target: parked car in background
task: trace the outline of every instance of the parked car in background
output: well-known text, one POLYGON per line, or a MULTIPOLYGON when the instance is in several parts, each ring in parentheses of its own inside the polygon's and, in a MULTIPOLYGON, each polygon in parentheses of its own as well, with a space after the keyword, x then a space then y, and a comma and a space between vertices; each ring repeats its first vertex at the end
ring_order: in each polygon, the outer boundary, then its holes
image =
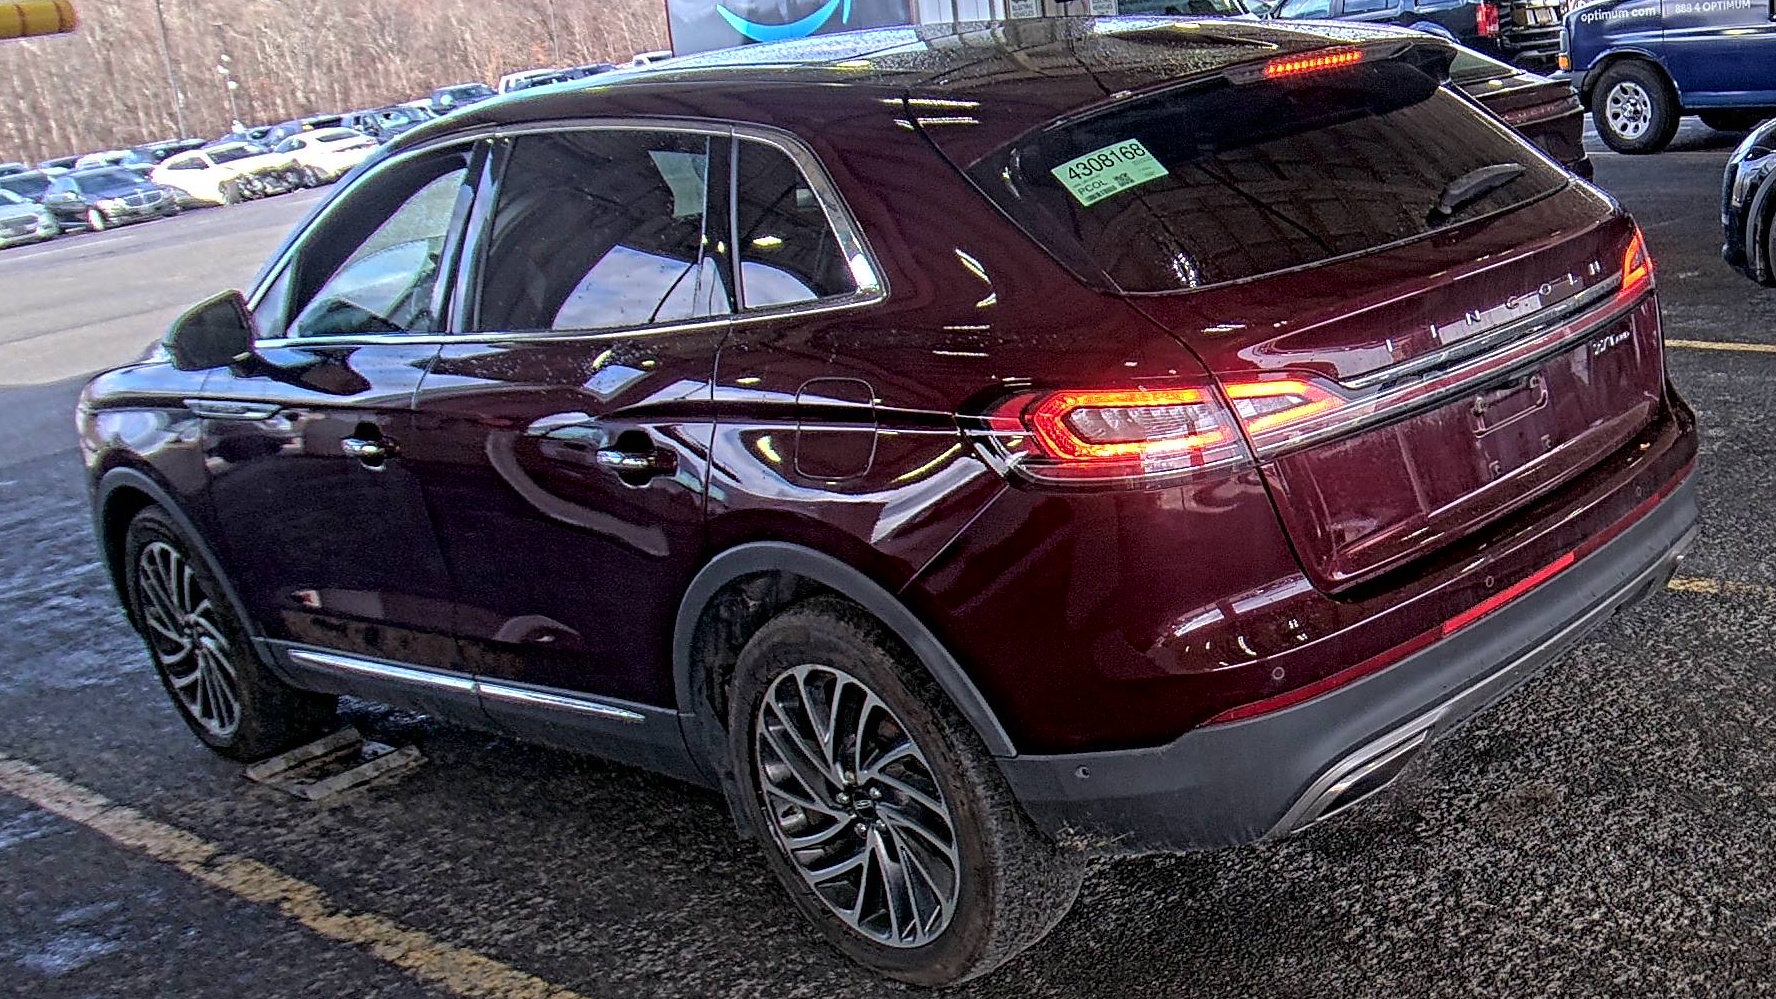
POLYGON ((80 157, 76 155, 53 158, 41 162, 37 165, 39 170, 50 173, 62 173, 73 169, 80 157))
POLYGON ((0 177, 26 172, 32 168, 21 162, 7 162, 5 163, 0 163, 0 177))
POLYGON ((1533 70, 1555 70, 1559 51, 1561 19, 1567 8, 1567 0, 1283 0, 1264 16, 1281 19, 1329 19, 1400 26, 1439 35, 1514 65, 1533 70))
POLYGON ((273 150, 274 154, 290 158, 300 167, 302 184, 309 187, 333 183, 375 152, 380 147, 375 139, 355 130, 343 128, 332 128, 299 133, 284 140, 273 150))
POLYGON ((85 170, 122 164, 131 152, 125 149, 115 149, 86 153, 77 158, 73 167, 74 170, 85 170))
POLYGON ((1695 417, 1667 378, 1653 260, 1624 210, 1443 83, 1455 47, 1430 34, 1348 25, 1051 18, 855 32, 687 58, 609 85, 553 88, 400 138, 285 241, 249 294, 220 294, 173 325, 160 359, 102 374, 84 389, 77 418, 103 560, 178 714, 200 741, 232 759, 257 759, 334 729, 336 697, 349 693, 650 768, 718 789, 793 904, 838 950, 884 975, 935 986, 979 976, 1043 937, 1074 901, 1086 852, 1219 848, 1292 835, 1377 793, 1443 736, 1523 683, 1624 607, 1662 591, 1697 529, 1695 417))
POLYGON ((201 148, 207 144, 205 140, 194 138, 183 138, 140 144, 131 148, 121 161, 124 165, 153 167, 178 153, 201 148))
POLYGON ((406 132, 437 117, 427 107, 408 105, 393 105, 377 109, 355 112, 342 116, 340 125, 368 135, 380 143, 386 143, 406 132))
POLYGON ((1729 266, 1761 285, 1776 286, 1776 120, 1763 123, 1750 132, 1731 155, 1724 170, 1721 200, 1721 215, 1723 227, 1723 258, 1729 266))
POLYGON ((44 171, 36 170, 0 176, 0 190, 5 190, 31 201, 41 201, 49 186, 52 176, 44 171))
POLYGON ((1593 178, 1594 168, 1583 145, 1585 112, 1569 84, 1544 77, 1469 50, 1459 50, 1450 70, 1450 82, 1486 107, 1567 168, 1587 180, 1593 178))
POLYGON ((43 206, 0 187, 0 248, 45 241, 61 234, 61 228, 54 215, 43 206))
POLYGON ((42 202, 53 214, 63 231, 82 229, 97 232, 119 225, 178 215, 180 207, 174 193, 126 168, 112 166, 71 171, 53 178, 42 202))
POLYGON ((233 129, 211 141, 208 145, 218 145, 245 142, 264 144, 273 134, 277 126, 271 125, 245 126, 233 129))
POLYGON ((1603 0, 1578 7, 1565 16, 1560 61, 1593 119, 1600 138, 1616 152, 1655 153, 1669 145, 1684 115, 1696 115, 1709 127, 1725 131, 1743 130, 1776 113, 1776 32, 1770 3, 1747 0, 1684 3, 1667 0, 1603 0))
POLYGON ((580 79, 616 68, 606 64, 595 64, 591 66, 558 68, 526 71, 505 75, 499 81, 498 92, 503 94, 580 79))
POLYGON ((497 91, 485 83, 473 82, 439 87, 432 92, 429 99, 430 107, 435 114, 440 116, 485 100, 497 95, 497 91))
POLYGON ((272 153, 255 143, 236 142, 216 145, 175 155, 153 169, 153 181, 178 192, 181 203, 187 205, 222 205, 284 193, 303 186, 302 170, 290 156, 272 153))

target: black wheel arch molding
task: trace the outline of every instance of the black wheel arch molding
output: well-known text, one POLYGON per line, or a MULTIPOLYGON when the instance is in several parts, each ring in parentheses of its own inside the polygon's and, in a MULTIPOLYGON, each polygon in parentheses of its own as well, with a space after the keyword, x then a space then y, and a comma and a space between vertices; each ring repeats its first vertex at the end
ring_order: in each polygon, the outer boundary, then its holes
POLYGON ((725 772, 727 735, 725 722, 716 711, 709 665, 699 654, 700 633, 708 612, 723 590, 748 578, 780 574, 801 578, 861 606, 895 636, 937 683, 977 734, 991 755, 1003 759, 1019 755, 996 714, 968 674, 938 638, 896 595, 861 571, 832 556, 798 544, 779 541, 754 541, 734 546, 716 555, 696 574, 681 600, 672 645, 673 678, 684 740, 693 758, 708 768, 707 779, 728 794, 737 820, 748 813, 734 797, 738 789, 732 775, 725 772))
POLYGON ((130 517, 148 505, 159 506, 178 528, 196 556, 202 560, 223 591, 223 595, 250 638, 258 639, 259 631, 234 586, 229 575, 206 539, 209 535, 191 516, 169 486, 149 471, 130 465, 118 465, 100 474, 94 482, 92 496, 96 540, 105 566, 133 627, 141 628, 129 608, 127 566, 123 566, 122 529, 127 528, 127 520, 119 523, 119 510, 128 510, 130 517), (133 492, 147 502, 126 497, 133 492))

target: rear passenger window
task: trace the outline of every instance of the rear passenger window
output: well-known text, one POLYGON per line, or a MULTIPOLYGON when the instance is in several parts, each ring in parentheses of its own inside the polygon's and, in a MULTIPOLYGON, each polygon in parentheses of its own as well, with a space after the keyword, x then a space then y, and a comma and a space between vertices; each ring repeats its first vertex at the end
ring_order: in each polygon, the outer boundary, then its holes
POLYGON ((738 144, 737 213, 737 247, 744 306, 748 309, 762 309, 851 294, 856 290, 847 261, 817 195, 796 164, 781 149, 745 139, 738 144))
POLYGON ((728 139, 679 133, 635 130, 590 130, 519 137, 513 141, 484 245, 483 275, 473 331, 569 331, 629 328, 725 315, 734 310, 722 257, 726 224, 725 185, 709 185, 710 175, 726 177, 728 139))

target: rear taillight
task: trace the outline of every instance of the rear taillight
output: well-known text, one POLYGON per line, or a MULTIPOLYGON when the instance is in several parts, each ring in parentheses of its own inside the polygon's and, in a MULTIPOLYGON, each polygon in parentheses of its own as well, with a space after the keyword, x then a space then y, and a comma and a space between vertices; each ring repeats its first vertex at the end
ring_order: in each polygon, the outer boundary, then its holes
POLYGON ((1621 284, 1617 297, 1624 301, 1639 297, 1652 288, 1654 272, 1653 262, 1647 250, 1643 234, 1637 226, 1624 253, 1621 284))
POLYGON ((1345 405, 1346 399, 1314 382, 1292 378, 1262 381, 1230 382, 1223 387, 1253 447, 1261 451, 1266 450, 1268 445, 1285 441, 1294 435, 1295 429, 1308 420, 1325 415, 1345 405))
POLYGON ((1287 444, 1305 430, 1325 426, 1349 400, 1318 382, 1299 377, 1226 382, 1218 390, 1204 386, 1065 391, 1017 396, 998 407, 985 421, 997 450, 1011 465, 1032 478, 1052 482, 1094 483, 1162 480, 1198 470, 1227 466, 1249 460, 1255 448, 1261 456, 1287 444))
POLYGON ((1057 483, 1096 484, 1164 479, 1196 470, 1237 463, 1249 457, 1234 420, 1214 389, 1202 386, 1171 386, 1104 390, 1078 390, 1020 395, 997 407, 985 422, 998 454, 1020 472, 1036 480, 1057 483))
POLYGON ((1500 33, 1500 13, 1498 5, 1490 0, 1484 0, 1476 6, 1476 31, 1481 37, 1492 38, 1498 37, 1500 33))

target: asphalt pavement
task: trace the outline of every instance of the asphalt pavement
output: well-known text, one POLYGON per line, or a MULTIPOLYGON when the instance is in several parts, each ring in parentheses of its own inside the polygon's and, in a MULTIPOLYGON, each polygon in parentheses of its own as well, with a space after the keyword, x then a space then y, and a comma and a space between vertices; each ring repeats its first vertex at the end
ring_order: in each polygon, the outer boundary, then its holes
MULTIPOLYGON (((0 253, 0 771, 0 994, 39 997, 552 996, 865 996, 909 994, 846 965, 805 929, 711 794, 631 769, 539 749, 356 702, 350 716, 371 735, 423 750, 423 766, 318 805, 245 781, 241 768, 204 752, 174 716, 94 559, 68 409, 84 373, 137 356, 184 304, 245 281, 315 196, 300 195, 0 253)), ((1239 851, 1105 861, 1095 865, 1077 906, 1046 942, 984 981, 954 991, 965 997, 1710 996, 1776 994, 1776 857, 1769 847, 1776 808, 1776 652, 1771 380, 1776 353, 1685 347, 1671 351, 1673 378, 1702 417, 1704 533, 1674 588, 1614 621, 1542 677, 1453 737, 1379 801, 1286 843, 1239 851)), ((1719 263, 1719 169, 1736 140, 1690 124, 1670 153, 1634 159, 1597 151, 1597 177, 1646 227, 1671 340, 1776 346, 1776 292, 1754 287, 1719 263)))

